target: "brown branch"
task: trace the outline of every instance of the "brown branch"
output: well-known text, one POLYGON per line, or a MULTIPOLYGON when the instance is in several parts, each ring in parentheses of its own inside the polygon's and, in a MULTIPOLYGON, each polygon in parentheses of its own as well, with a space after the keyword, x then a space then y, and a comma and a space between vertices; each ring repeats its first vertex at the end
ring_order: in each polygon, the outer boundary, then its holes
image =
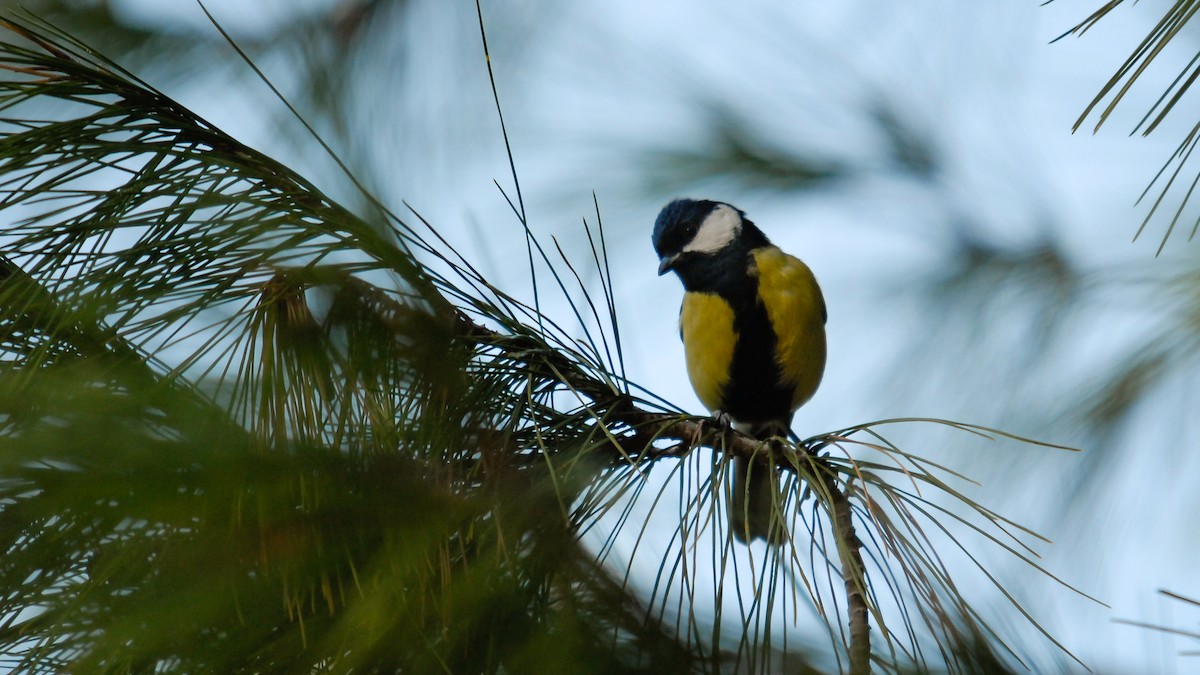
POLYGON ((857 537, 852 519, 852 509, 848 494, 852 488, 847 484, 844 492, 840 489, 834 476, 828 474, 825 481, 829 500, 828 507, 835 525, 835 538, 842 569, 842 574, 846 592, 849 621, 849 675, 867 675, 870 671, 870 656, 871 652, 866 594, 866 574, 861 554, 862 542, 857 537))

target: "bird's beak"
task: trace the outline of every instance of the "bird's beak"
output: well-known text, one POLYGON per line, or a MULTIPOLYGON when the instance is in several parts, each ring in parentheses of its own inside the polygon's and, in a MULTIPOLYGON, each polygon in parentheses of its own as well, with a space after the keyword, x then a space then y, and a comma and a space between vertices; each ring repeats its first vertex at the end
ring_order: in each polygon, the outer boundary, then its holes
POLYGON ((661 276, 672 270, 674 266, 679 260, 681 254, 677 253, 663 258, 660 260, 660 264, 658 270, 658 275, 661 276))

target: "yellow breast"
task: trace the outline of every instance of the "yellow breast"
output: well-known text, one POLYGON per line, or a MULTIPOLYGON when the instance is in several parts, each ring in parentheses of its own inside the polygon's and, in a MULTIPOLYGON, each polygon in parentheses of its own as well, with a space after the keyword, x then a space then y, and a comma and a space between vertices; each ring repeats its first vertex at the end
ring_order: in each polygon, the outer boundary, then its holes
POLYGON ((770 246, 755 251, 754 255, 758 276, 759 296, 765 306, 777 340, 775 355, 785 381, 795 387, 792 399, 792 409, 798 408, 814 394, 821 380, 826 360, 825 307, 823 296, 814 276, 806 264, 776 247, 770 246))
POLYGON ((734 312, 728 303, 717 294, 688 292, 684 296, 680 316, 680 327, 685 350, 687 369, 691 383, 700 400, 709 411, 720 409, 722 388, 728 383, 737 335, 734 329, 734 312))

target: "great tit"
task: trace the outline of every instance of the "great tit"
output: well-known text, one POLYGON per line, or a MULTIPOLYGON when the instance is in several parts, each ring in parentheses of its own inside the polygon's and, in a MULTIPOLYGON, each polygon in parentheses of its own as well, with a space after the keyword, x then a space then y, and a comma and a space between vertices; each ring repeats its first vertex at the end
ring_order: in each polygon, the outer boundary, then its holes
MULTIPOLYGON (((685 289, 680 314, 680 331, 685 350, 687 372, 698 398, 715 417, 731 421, 736 429, 761 440, 789 434, 793 413, 813 396, 822 378, 826 359, 826 305, 814 275, 806 264, 771 244, 765 234, 736 207, 718 201, 678 199, 664 206, 656 220, 651 241, 660 260, 659 276, 674 270, 685 289)), ((731 531, 743 543, 759 537, 775 545, 787 539, 782 522, 772 527, 772 510, 778 510, 768 465, 738 457, 735 465, 730 516, 731 531)))

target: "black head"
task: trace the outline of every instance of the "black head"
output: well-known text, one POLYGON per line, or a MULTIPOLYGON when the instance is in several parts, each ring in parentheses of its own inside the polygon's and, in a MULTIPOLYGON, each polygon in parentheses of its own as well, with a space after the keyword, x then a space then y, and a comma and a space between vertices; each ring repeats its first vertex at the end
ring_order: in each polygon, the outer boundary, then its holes
POLYGON ((680 271, 680 266, 699 260, 714 259, 723 254, 744 253, 755 247, 768 244, 766 237, 745 216, 744 212, 726 203, 708 200, 677 199, 666 205, 657 216, 652 236, 652 242, 660 260, 659 275, 672 270, 680 271))
POLYGON ((700 225, 719 203, 709 200, 676 199, 664 206, 657 217, 652 236, 653 245, 657 254, 663 259, 680 252, 695 235, 700 225))

